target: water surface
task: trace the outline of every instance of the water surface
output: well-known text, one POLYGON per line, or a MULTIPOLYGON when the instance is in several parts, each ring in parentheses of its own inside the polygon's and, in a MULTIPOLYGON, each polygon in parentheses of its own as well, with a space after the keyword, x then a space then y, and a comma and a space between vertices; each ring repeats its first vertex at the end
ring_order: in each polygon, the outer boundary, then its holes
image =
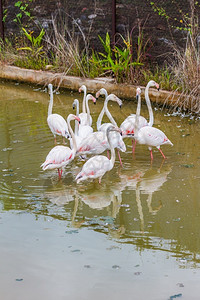
MULTIPOLYGON (((149 152, 146 146, 137 145, 135 156, 132 155, 131 140, 125 139, 127 151, 122 154, 123 168, 120 167, 118 157, 113 169, 102 178, 102 184, 90 181, 76 184, 75 177, 84 163, 78 158, 65 168, 62 180, 58 181, 57 170, 44 172, 39 167, 54 144, 54 139, 46 122, 49 97, 45 89, 21 84, 0 82, 0 170, 0 228, 1 236, 0 253, 1 269, 0 276, 1 298, 5 300, 18 299, 60 299, 120 299, 198 299, 200 290, 199 284, 200 250, 199 228, 200 220, 200 191, 199 187, 200 169, 200 128, 199 121, 192 118, 169 114, 154 104, 155 126, 164 131, 175 146, 163 146, 162 149, 167 158, 164 162, 158 150, 154 150, 154 160, 151 165, 149 152)), ((68 113, 73 113, 72 102, 77 97, 82 104, 82 95, 72 92, 60 91, 54 98, 53 111, 67 117, 68 113)), ((136 112, 136 103, 124 100, 122 110, 114 103, 109 103, 109 109, 119 125, 130 113, 136 112)), ((103 105, 103 98, 99 98, 96 106, 90 104, 94 130, 98 115, 103 105)), ((143 103, 142 115, 148 118, 148 113, 143 103)), ((58 137, 58 143, 63 140, 58 137)))

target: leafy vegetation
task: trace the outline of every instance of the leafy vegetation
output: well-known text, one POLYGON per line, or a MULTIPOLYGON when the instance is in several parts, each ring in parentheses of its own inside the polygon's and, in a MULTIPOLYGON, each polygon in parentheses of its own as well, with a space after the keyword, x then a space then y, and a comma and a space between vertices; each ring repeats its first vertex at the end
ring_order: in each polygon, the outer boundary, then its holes
MULTIPOLYGON (((200 90, 200 78, 199 74, 200 66, 199 39, 199 31, 198 16, 196 12, 197 1, 190 0, 191 7, 190 12, 184 13, 180 8, 177 12, 176 17, 169 16, 163 2, 147 0, 150 4, 154 12, 167 21, 169 28, 183 33, 186 41, 184 49, 174 43, 170 45, 173 56, 173 61, 169 64, 164 64, 160 66, 150 64, 148 60, 150 50, 153 46, 149 38, 144 35, 145 29, 145 22, 142 26, 138 22, 137 35, 133 29, 124 36, 117 34, 115 44, 112 43, 108 32, 103 36, 98 36, 102 49, 100 52, 90 46, 90 36, 85 34, 77 20, 66 14, 67 20, 71 19, 71 26, 69 30, 66 20, 63 17, 59 19, 54 18, 51 22, 51 28, 46 32, 40 26, 37 33, 29 30, 28 23, 23 27, 23 17, 30 21, 34 19, 31 13, 30 4, 32 0, 20 1, 15 2, 16 14, 13 21, 19 25, 21 34, 12 42, 7 37, 4 43, 0 40, 0 57, 2 62, 6 62, 20 67, 36 69, 45 69, 47 65, 51 65, 52 72, 59 72, 70 75, 88 77, 93 78, 102 76, 106 76, 114 78, 116 82, 144 85, 152 78, 159 83, 162 89, 178 91, 181 95, 178 105, 188 107, 187 102, 192 102, 200 112, 200 103, 199 98, 200 90)), ((7 12, 5 9, 4 14, 5 23, 7 19, 7 12)))

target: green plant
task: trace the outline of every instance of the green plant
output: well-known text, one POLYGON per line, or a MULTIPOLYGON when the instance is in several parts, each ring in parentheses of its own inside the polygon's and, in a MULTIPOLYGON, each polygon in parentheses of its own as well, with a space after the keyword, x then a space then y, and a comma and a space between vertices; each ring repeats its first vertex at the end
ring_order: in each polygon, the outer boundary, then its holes
POLYGON ((121 49, 117 46, 115 45, 112 49, 111 46, 110 37, 108 33, 106 33, 105 42, 101 36, 99 36, 99 38, 103 46, 106 53, 99 52, 99 55, 104 58, 98 62, 102 67, 103 65, 103 70, 111 74, 112 75, 113 74, 118 82, 123 82, 123 81, 128 75, 132 67, 139 66, 143 65, 142 64, 142 63, 135 61, 134 63, 132 60, 131 46, 130 42, 130 38, 127 39, 127 41, 120 35, 121 38, 123 42, 123 47, 122 45, 121 49))
POLYGON ((41 47, 42 40, 45 33, 44 29, 42 29, 37 37, 35 37, 33 36, 33 32, 32 30, 29 34, 24 27, 22 29, 24 33, 24 34, 29 41, 30 41, 31 45, 32 46, 23 47, 16 49, 19 50, 25 50, 30 52, 32 56, 38 57, 40 55, 44 54, 43 47, 42 45, 41 47))
POLYGON ((17 7, 19 11, 16 14, 14 19, 12 20, 15 22, 20 24, 21 26, 22 22, 22 19, 23 15, 29 18, 30 19, 34 18, 31 15, 30 8, 29 10, 29 5, 32 1, 33 0, 28 0, 29 3, 22 1, 18 0, 20 1, 15 2, 15 7, 17 7))
POLYGON ((21 62, 20 64, 20 59, 17 59, 16 64, 19 66, 36 69, 44 68, 47 63, 47 58, 43 49, 43 45, 41 45, 43 40, 43 37, 45 33, 44 29, 41 30, 38 36, 34 37, 33 35, 33 31, 28 33, 25 28, 22 28, 23 32, 25 36, 28 40, 30 44, 30 46, 26 46, 18 48, 16 49, 19 51, 23 51, 22 54, 21 62))

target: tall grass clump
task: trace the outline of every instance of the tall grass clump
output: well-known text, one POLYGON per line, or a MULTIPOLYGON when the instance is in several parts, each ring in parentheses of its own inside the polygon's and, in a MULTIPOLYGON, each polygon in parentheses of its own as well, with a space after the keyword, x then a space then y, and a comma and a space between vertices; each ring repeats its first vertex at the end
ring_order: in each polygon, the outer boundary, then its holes
POLYGON ((189 108, 189 109, 198 113, 200 112, 200 47, 200 35, 199 37, 200 27, 198 21, 198 17, 193 14, 192 13, 192 17, 189 19, 190 23, 186 23, 187 27, 187 34, 185 48, 181 50, 178 46, 174 46, 174 50, 175 64, 173 68, 174 78, 180 88, 181 94, 180 98, 177 104, 177 106, 184 108, 189 108))
POLYGON ((79 31, 79 35, 74 28, 69 29, 67 23, 64 18, 60 19, 58 15, 57 17, 52 18, 52 26, 50 31, 46 37, 48 52, 50 54, 54 70, 60 72, 61 72, 65 75, 72 75, 76 76, 89 77, 89 47, 87 39, 84 33, 79 25, 76 20, 73 20, 73 27, 78 27, 79 31))
MULTIPOLYGON (((178 108, 182 110, 189 110, 193 112, 200 113, 200 42, 200 38, 199 31, 200 33, 199 18, 199 10, 200 6, 198 1, 194 0, 187 0, 190 8, 189 11, 185 12, 181 8, 177 6, 176 17, 172 17, 168 15, 164 7, 158 5, 154 2, 150 1, 153 10, 166 19, 171 33, 174 29, 177 32, 182 33, 183 39, 185 41, 184 46, 181 47, 174 42, 171 45, 172 55, 173 59, 170 65, 167 66, 164 71, 165 74, 170 74, 169 79, 169 88, 179 92, 179 97, 174 105, 174 109, 178 108)), ((154 69, 153 76, 157 75, 154 69)), ((161 68, 158 73, 163 73, 161 68)))

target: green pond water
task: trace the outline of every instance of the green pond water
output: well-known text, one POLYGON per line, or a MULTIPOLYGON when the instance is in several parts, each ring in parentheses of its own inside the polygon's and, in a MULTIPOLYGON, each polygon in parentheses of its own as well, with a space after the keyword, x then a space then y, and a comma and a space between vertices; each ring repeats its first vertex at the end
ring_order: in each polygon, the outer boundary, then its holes
MULTIPOLYGON (((151 165, 149 150, 145 146, 137 145, 134 158, 132 154, 131 140, 125 139, 127 151, 121 154, 123 165, 122 169, 117 156, 114 168, 102 178, 102 183, 86 181, 77 185, 74 179, 84 163, 78 157, 65 168, 62 180, 58 181, 57 170, 43 172, 40 166, 54 145, 54 138, 47 125, 48 93, 42 88, 20 84, 1 82, 0 87, 0 261, 1 268, 0 277, 0 299, 8 300, 63 299, 115 299, 138 300, 199 299, 200 289, 200 155, 200 121, 189 116, 173 115, 154 104, 155 126, 164 131, 175 146, 164 145, 162 149, 167 158, 164 162, 158 150, 154 150, 154 159, 151 165)), ((66 117, 70 113, 74 113, 72 107, 73 99, 78 98, 82 104, 82 94, 60 91, 54 98, 53 111, 66 117)), ((114 103, 108 103, 109 109, 119 125, 131 113, 136 113, 136 102, 123 100, 122 110, 114 103)), ((96 121, 105 99, 99 98, 96 105, 89 103, 93 120, 93 126, 96 130, 96 121)), ((142 104, 142 115, 148 117, 146 106, 142 104)), ((58 136, 58 143, 63 140, 58 136)))

